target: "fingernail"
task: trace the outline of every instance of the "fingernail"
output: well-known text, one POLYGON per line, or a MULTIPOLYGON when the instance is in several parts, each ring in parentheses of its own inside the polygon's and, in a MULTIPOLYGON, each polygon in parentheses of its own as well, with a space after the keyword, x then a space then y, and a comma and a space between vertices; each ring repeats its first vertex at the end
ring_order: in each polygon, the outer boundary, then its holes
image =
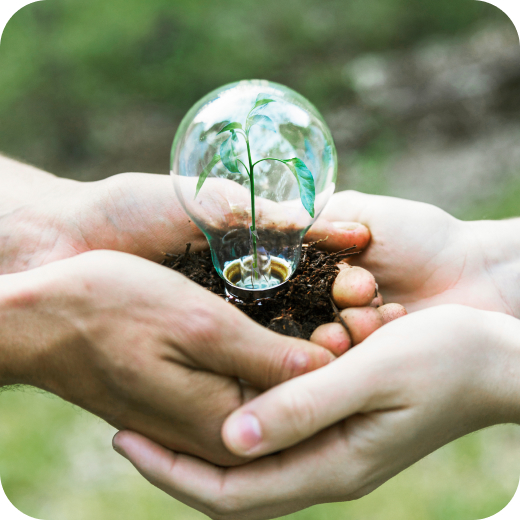
POLYGON ((122 448, 117 444, 113 441, 112 445, 114 450, 115 451, 122 456, 126 458, 127 458, 126 454, 122 448))
POLYGON ((344 230, 354 230, 362 226, 362 224, 354 222, 336 221, 332 223, 333 227, 344 230))
POLYGON ((231 424, 227 428, 227 439, 233 449, 238 453, 247 454, 254 448, 259 445, 262 440, 262 433, 261 426, 257 418, 251 414, 243 414, 234 419, 231 420, 231 424))

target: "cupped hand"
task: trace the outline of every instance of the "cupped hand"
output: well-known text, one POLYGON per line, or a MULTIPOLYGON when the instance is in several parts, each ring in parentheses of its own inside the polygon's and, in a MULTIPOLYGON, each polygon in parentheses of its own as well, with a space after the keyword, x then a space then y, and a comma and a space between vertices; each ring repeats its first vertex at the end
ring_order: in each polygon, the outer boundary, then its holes
POLYGON ((335 358, 329 351, 312 343, 279 335, 258 325, 228 303, 173 271, 132 255, 107 251, 95 251, 24 272, 0 277, 0 308, 4 346, 0 360, 0 384, 26 383, 45 389, 96 414, 117 428, 138 432, 169 448, 192 454, 222 465, 238 464, 244 460, 229 452, 223 445, 220 433, 223 422, 229 414, 257 393, 290 378, 322 366, 335 358))
MULTIPOLYGON (((58 178, 24 166, 20 172, 29 170, 30 180, 7 188, 7 199, 0 200, 0 234, 2 254, 0 261, 0 274, 18 272, 26 270, 92 250, 107 249, 130 253, 155 261, 161 261, 166 253, 179 253, 184 251, 187 243, 191 243, 193 251, 205 249, 207 245, 205 237, 186 214, 176 198, 170 176, 136 173, 120 174, 101 181, 85 183, 58 178), (37 183, 38 190, 26 189, 37 183)), ((1 159, 0 166, 7 160, 1 159)))
MULTIPOLYGON (((130 253, 159 263, 166 253, 183 253, 188 242, 192 244, 191 251, 207 250, 208 246, 205 236, 185 212, 177 198, 169 175, 134 173, 119 174, 100 181, 85 183, 59 178, 0 156, 0 178, 3 188, 3 195, 0 199, 0 274, 14 273, 34 268, 92 250, 105 249, 130 253)), ((250 196, 248 191, 236 183, 229 181, 217 184, 218 189, 211 189, 204 200, 205 217, 214 219, 216 227, 242 225, 250 219, 250 196), (236 201, 236 191, 249 209, 249 218, 244 220, 244 208, 235 208, 230 202, 236 201)), ((259 226, 268 229, 274 227, 282 229, 297 226, 296 222, 287 222, 287 212, 282 212, 276 203, 257 197, 257 216, 259 226)), ((370 237, 369 231, 362 225, 356 231, 336 229, 332 237, 341 249, 354 245, 365 246, 370 237)), ((319 239, 327 237, 317 233, 319 239)))
POLYGON ((449 304, 417 312, 380 328, 359 346, 323 368, 280 385, 250 401, 227 420, 222 431, 226 444, 236 455, 254 457, 279 452, 237 468, 224 469, 165 449, 139 435, 121 431, 114 439, 115 448, 131 461, 147 479, 176 498, 216 519, 251 520, 274 518, 320 503, 356 499, 372 491, 390 478, 437 448, 467 433, 498 423, 520 421, 518 398, 520 391, 513 367, 520 364, 519 321, 506 315, 449 304))
MULTIPOLYGON (((333 234, 336 229, 347 229, 354 233, 358 222, 370 228, 372 236, 371 242, 363 254, 353 258, 351 263, 366 268, 375 276, 385 299, 402 304, 411 312, 436 305, 454 303, 520 316, 520 300, 510 287, 516 271, 507 268, 512 262, 512 255, 496 253, 503 250, 517 233, 508 231, 505 224, 494 222, 464 222, 456 219, 435 206, 423 203, 383 196, 375 196, 352 191, 346 191, 335 194, 307 236, 310 241, 331 233, 332 238, 321 244, 325 249, 337 249, 333 234)), ((520 256, 518 250, 514 261, 518 270, 520 256)))

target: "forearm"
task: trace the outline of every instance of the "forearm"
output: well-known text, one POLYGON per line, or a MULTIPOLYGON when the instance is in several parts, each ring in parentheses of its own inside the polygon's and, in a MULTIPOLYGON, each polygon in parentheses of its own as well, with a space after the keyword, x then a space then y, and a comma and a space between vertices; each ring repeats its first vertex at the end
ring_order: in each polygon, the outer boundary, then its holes
POLYGON ((0 196, 0 215, 14 210, 23 205, 38 199, 55 189, 59 185, 73 183, 74 181, 64 180, 37 168, 0 155, 0 184, 2 188, 0 196))

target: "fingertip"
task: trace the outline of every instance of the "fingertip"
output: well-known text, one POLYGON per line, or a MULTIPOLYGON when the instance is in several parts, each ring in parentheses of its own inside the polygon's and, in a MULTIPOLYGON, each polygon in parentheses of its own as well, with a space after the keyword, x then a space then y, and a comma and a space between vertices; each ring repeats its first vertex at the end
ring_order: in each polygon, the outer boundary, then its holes
POLYGON ((394 320, 404 316, 408 314, 406 308, 400 304, 394 303, 390 303, 378 307, 378 311, 383 319, 383 323, 386 324, 394 320))
POLYGON ((338 357, 345 353, 352 345, 351 338, 341 323, 328 323, 317 327, 311 336, 310 341, 319 345, 330 351, 334 356, 338 357))
POLYGON ((352 307, 362 307, 370 305, 377 292, 376 287, 377 286, 375 278, 368 270, 355 266, 348 269, 344 269, 340 271, 335 280, 332 287, 332 297, 337 306, 341 309, 352 307))
POLYGON ((314 241, 325 240, 316 246, 328 252, 334 252, 356 246, 356 251, 361 251, 365 249, 370 241, 371 235, 369 229, 364 225, 358 222, 330 221, 321 219, 311 228, 305 238, 306 241, 314 241))
POLYGON ((325 346, 306 343, 302 349, 302 345, 298 345, 297 348, 293 349, 289 355, 286 363, 288 368, 289 377, 286 379, 290 379, 302 375, 322 367, 336 359, 336 357, 332 351, 325 346))
POLYGON ((153 450, 154 448, 159 447, 156 443, 138 433, 128 430, 123 430, 118 432, 117 432, 113 438, 112 443, 113 449, 118 453, 126 458, 130 458, 147 451, 153 450))
POLYGON ((114 436, 112 440, 112 446, 114 450, 120 455, 128 459, 125 448, 127 434, 128 432, 124 430, 121 431, 117 432, 114 436))
POLYGON ((354 307, 342 310, 340 314, 347 325, 349 330, 353 346, 357 345, 373 333, 374 331, 383 326, 384 323, 381 314, 378 309, 371 307, 354 307))
POLYGON ((371 235, 369 229, 363 224, 355 222, 350 222, 336 221, 331 223, 331 228, 333 232, 330 239, 323 244, 328 248, 333 248, 332 251, 337 251, 356 246, 355 251, 361 251, 365 249, 370 241, 371 235))
POLYGON ((261 424, 257 417, 251 413, 238 412, 230 416, 225 422, 222 428, 222 436, 225 446, 233 453, 241 457, 249 457, 261 443, 263 437, 261 424))

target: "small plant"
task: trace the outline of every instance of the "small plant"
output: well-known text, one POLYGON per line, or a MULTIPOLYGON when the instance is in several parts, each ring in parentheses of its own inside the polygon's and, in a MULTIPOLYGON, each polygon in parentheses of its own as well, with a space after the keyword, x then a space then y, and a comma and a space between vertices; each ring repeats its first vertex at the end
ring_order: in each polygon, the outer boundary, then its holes
POLYGON ((253 270, 257 276, 260 276, 257 259, 257 241, 258 237, 256 229, 255 208, 255 200, 254 167, 264 161, 275 161, 285 164, 294 175, 298 183, 301 201, 304 207, 313 219, 315 212, 314 206, 315 200, 315 187, 313 175, 302 160, 296 157, 286 160, 270 157, 259 160, 254 163, 252 162, 249 135, 251 128, 255 125, 259 124, 270 130, 276 132, 276 128, 272 120, 268 116, 258 113, 270 103, 276 101, 263 94, 259 94, 255 104, 246 117, 245 129, 240 122, 232 122, 225 125, 217 135, 230 131, 230 136, 220 145, 220 154, 216 154, 200 174, 195 195, 195 199, 211 171, 220 161, 230 173, 240 173, 239 164, 244 168, 250 180, 251 203, 252 209, 252 224, 250 228, 250 232, 253 251, 253 270), (238 142, 238 133, 245 139, 249 167, 240 159, 236 149, 238 142))

